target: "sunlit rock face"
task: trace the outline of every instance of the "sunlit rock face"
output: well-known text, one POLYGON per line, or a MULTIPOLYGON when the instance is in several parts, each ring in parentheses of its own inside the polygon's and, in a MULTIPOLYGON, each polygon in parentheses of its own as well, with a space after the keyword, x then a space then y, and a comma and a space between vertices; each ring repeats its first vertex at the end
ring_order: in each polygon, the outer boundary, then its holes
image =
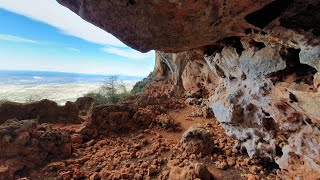
POLYGON ((320 67, 320 2, 316 0, 245 0, 241 1, 233 0, 220 1, 216 0, 201 0, 197 1, 185 0, 114 0, 106 1, 98 0, 94 1, 84 0, 57 0, 62 4, 68 7, 83 18, 111 33, 130 46, 143 52, 153 49, 159 50, 157 54, 155 71, 156 77, 171 78, 173 86, 170 94, 180 96, 192 93, 205 93, 209 98, 210 105, 218 121, 222 124, 228 135, 234 137, 239 140, 239 145, 246 150, 250 157, 260 158, 270 161, 275 161, 283 171, 283 176, 290 178, 300 177, 308 179, 315 179, 320 177, 320 79, 319 71, 320 67))
POLYGON ((208 95, 212 94, 217 86, 218 76, 212 72, 210 68, 204 58, 203 54, 196 51, 188 51, 177 53, 166 53, 158 51, 156 53, 156 60, 154 72, 155 76, 159 79, 163 78, 170 79, 172 84, 171 93, 173 95, 181 97, 185 95, 200 94, 203 96, 208 97, 208 95))

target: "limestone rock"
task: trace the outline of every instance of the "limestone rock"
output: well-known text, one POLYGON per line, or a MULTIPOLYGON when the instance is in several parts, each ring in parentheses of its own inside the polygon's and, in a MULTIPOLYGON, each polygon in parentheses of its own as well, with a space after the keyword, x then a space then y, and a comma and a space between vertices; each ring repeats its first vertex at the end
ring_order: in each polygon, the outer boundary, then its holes
POLYGON ((314 79, 314 89, 318 91, 319 93, 320 91, 320 73, 319 72, 315 74, 314 79))
POLYGON ((56 0, 61 4, 67 7, 84 19, 105 30, 112 34, 128 45, 143 52, 146 52, 153 49, 167 51, 181 51, 212 44, 226 37, 237 36, 244 36, 249 33, 263 29, 272 33, 276 29, 287 28, 297 31, 310 30, 313 35, 318 36, 320 28, 316 25, 319 21, 319 15, 317 10, 320 6, 317 0, 304 0, 302 4, 300 1, 276 0, 246 1, 233 1, 211 0, 203 1, 181 0, 165 0, 161 1, 153 0, 148 1, 138 0, 123 0, 119 1, 115 0, 106 1, 100 0, 96 1, 82 0, 78 1, 68 0, 56 0))
POLYGON ((302 128, 299 133, 292 134, 288 140, 289 141, 288 145, 284 146, 282 150, 284 154, 278 159, 275 161, 279 164, 280 168, 287 170, 290 174, 284 175, 288 178, 298 178, 296 177, 307 179, 315 179, 319 178, 320 162, 319 164, 320 149, 319 145, 320 141, 320 133, 319 129, 308 125, 302 128))
POLYGON ((209 154, 212 152, 213 148, 214 140, 212 134, 207 130, 204 127, 195 125, 196 126, 191 126, 187 131, 183 133, 181 140, 182 146, 187 153, 190 154, 200 154, 198 153, 205 154, 209 154))
POLYGON ((194 51, 189 51, 178 53, 166 53, 158 51, 156 53, 156 65, 154 71, 156 77, 170 79, 172 82, 171 94, 175 96, 181 97, 185 94, 192 94, 209 95, 213 92, 217 85, 219 80, 218 76, 213 73, 210 69, 205 60, 202 54, 200 54, 194 51))
MULTIPOLYGON (((299 57, 299 51, 294 49, 286 48, 281 44, 275 44, 272 48, 266 44, 262 47, 254 49, 252 42, 244 38, 240 42, 243 47, 241 54, 237 53, 235 46, 231 47, 224 47, 222 51, 206 57, 207 62, 213 71, 220 75, 221 79, 221 83, 215 91, 215 95, 211 96, 210 100, 210 104, 216 117, 226 131, 229 136, 233 136, 240 140, 242 147, 245 147, 250 157, 263 158, 272 161, 279 158, 282 159, 277 161, 282 169, 290 169, 290 158, 285 152, 291 154, 296 153, 298 159, 303 159, 304 163, 295 163, 293 168, 305 168, 304 172, 311 171, 317 174, 319 168, 314 168, 320 164, 314 158, 319 156, 318 154, 319 150, 314 149, 316 141, 309 142, 309 139, 300 135, 310 126, 319 126, 318 102, 319 100, 317 93, 312 91, 313 86, 312 78, 316 72, 315 68, 308 65, 301 64, 299 57), (294 138, 311 146, 304 148, 312 151, 300 151, 294 148, 302 145, 295 145, 294 138), (302 164, 314 164, 313 166, 303 165, 302 164)), ((317 140, 318 135, 318 129, 307 132, 317 140)), ((259 45, 255 42, 255 46, 259 45)), ((298 176, 303 176, 302 173, 298 176)))

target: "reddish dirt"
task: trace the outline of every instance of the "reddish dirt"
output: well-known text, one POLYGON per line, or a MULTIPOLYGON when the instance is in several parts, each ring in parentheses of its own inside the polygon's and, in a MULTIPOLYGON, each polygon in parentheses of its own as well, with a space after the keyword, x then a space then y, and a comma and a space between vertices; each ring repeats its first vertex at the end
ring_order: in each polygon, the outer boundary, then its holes
MULTIPOLYGON (((184 105, 184 99, 176 99, 163 96, 157 88, 153 89, 149 87, 144 94, 125 101, 121 104, 117 105, 97 106, 92 109, 92 115, 81 116, 86 121, 81 124, 51 124, 47 132, 61 132, 67 135, 67 139, 63 141, 56 141, 48 136, 51 141, 41 142, 45 144, 56 144, 56 148, 65 149, 65 144, 71 144, 71 152, 65 156, 57 158, 50 158, 59 156, 49 148, 38 164, 30 166, 33 162, 22 164, 19 169, 10 170, 7 165, 0 162, 0 177, 9 177, 5 173, 11 173, 9 179, 56 179, 60 180, 79 179, 168 179, 193 179, 197 178, 208 179, 228 179, 276 179, 275 170, 256 159, 250 159, 245 153, 234 147, 235 141, 227 136, 215 118, 194 117, 193 112, 203 107, 196 105, 184 105), (204 143, 209 144, 211 149, 209 153, 190 154, 181 138, 190 127, 196 125, 201 126, 213 139, 204 143)), ((39 141, 35 135, 34 139, 28 138, 18 148, 32 149, 31 141, 39 141)), ((38 134, 42 128, 36 123, 34 128, 30 130, 30 134, 38 134)), ((18 157, 17 164, 26 157, 32 156, 25 153, 22 157, 18 157)), ((19 134, 12 137, 14 142, 20 139, 19 131, 14 131, 19 134)), ((7 143, 5 135, 0 143, 7 143)), ((39 149, 43 148, 40 143, 39 149)))
MULTIPOLYGON (((33 171, 30 175, 30 179, 123 179, 167 179, 171 168, 175 166, 182 167, 197 162, 201 162, 207 166, 215 179, 246 179, 275 178, 275 174, 270 174, 259 164, 257 160, 252 160, 246 155, 232 148, 234 144, 233 140, 227 137, 217 121, 213 118, 189 117, 195 106, 190 106, 177 110, 173 110, 167 113, 176 121, 181 123, 182 132, 169 132, 163 129, 156 127, 129 133, 111 133, 107 136, 102 136, 92 139, 87 142, 79 144, 73 142, 73 153, 71 157, 57 162, 52 162, 39 171, 33 171), (188 156, 182 152, 180 147, 179 142, 184 131, 194 124, 201 124, 207 127, 214 134, 215 142, 214 140, 215 148, 212 154, 206 156, 200 155, 194 155, 188 156), (225 166, 219 164, 223 162, 227 162, 225 166)), ((71 132, 76 132, 80 125, 69 125, 67 126, 55 125, 54 128, 71 132)))

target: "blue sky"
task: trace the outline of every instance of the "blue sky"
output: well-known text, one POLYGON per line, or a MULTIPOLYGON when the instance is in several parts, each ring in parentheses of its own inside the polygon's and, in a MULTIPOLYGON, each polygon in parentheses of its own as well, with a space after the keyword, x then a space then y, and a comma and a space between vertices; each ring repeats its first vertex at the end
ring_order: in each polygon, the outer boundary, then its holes
POLYGON ((105 74, 119 74, 145 76, 154 69, 154 50, 143 54, 128 47, 112 35, 85 21, 64 7, 59 5, 55 0, 28 0, 24 1, 18 0, 0 0, 0 69, 5 70, 31 70, 52 71, 105 74))

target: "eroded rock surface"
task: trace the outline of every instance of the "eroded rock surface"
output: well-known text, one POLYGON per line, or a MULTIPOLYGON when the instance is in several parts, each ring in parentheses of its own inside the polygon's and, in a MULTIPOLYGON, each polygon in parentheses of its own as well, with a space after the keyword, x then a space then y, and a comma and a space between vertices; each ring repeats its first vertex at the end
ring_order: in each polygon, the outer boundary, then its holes
MULTIPOLYGON (((180 95, 185 94, 194 96, 193 101, 197 102, 200 97, 210 96, 207 106, 211 107, 216 117, 229 135, 238 139, 240 144, 252 158, 259 158, 278 163, 280 168, 288 171, 287 176, 292 177, 303 177, 307 175, 311 178, 319 177, 319 147, 318 143, 319 135, 319 84, 318 66, 320 58, 318 45, 305 45, 309 35, 304 36, 292 31, 292 38, 300 37, 301 38, 294 47, 290 40, 284 41, 272 41, 270 35, 252 34, 246 37, 232 37, 224 39, 219 45, 205 47, 203 51, 197 50, 174 54, 158 52, 158 65, 155 70, 160 76, 169 78, 172 82, 171 94, 180 95), (197 63, 202 52, 206 63, 197 63), (306 136, 314 137, 311 142, 306 136), (177 57, 181 57, 177 62, 177 57), (194 86, 199 88, 189 88, 194 86), (210 69, 208 73, 207 66, 210 69), (303 169, 298 171, 295 169, 303 169)), ((312 41, 319 42, 318 38, 312 41)))
POLYGON ((253 1, 234 1, 212 0, 202 0, 200 1, 186 0, 161 1, 155 0, 148 1, 144 0, 116 0, 106 1, 102 0, 94 1, 82 0, 78 1, 68 0, 59 0, 57 1, 79 15, 84 19, 98 26, 114 35, 125 43, 134 48, 144 52, 154 49, 168 51, 185 50, 210 44, 224 37, 243 34, 245 33, 245 29, 252 27, 245 19, 246 15, 259 9, 268 3, 272 2, 272 0, 262 0, 257 3, 253 1))
POLYGON ((317 126, 319 119, 314 118, 318 111, 314 109, 305 110, 306 91, 311 94, 316 93, 312 83, 313 76, 316 72, 315 67, 302 64, 301 59, 299 61, 300 50, 288 48, 281 44, 274 44, 270 45, 266 42, 259 48, 250 41, 244 38, 240 42, 243 46, 241 53, 238 53, 236 47, 228 46, 224 47, 222 51, 206 57, 208 63, 214 72, 222 75, 219 87, 215 90, 216 94, 210 98, 211 106, 216 117, 222 124, 228 135, 236 137, 247 151, 250 157, 262 158, 277 161, 282 169, 286 169, 291 173, 301 177, 303 173, 294 171, 295 168, 310 167, 304 172, 312 171, 315 178, 319 176, 319 164, 315 157, 319 157, 319 147, 318 143, 319 135, 319 128, 312 129, 311 126, 317 126), (306 128, 312 137, 314 137, 312 141, 303 135, 306 128), (288 157, 302 159, 293 164, 288 157))
POLYGON ((212 142, 214 142, 214 139, 212 134, 204 127, 200 125, 196 125, 189 127, 189 129, 183 134, 180 142, 182 143, 182 148, 189 154, 200 154, 198 153, 205 154, 209 154, 212 152, 214 145, 212 142))
POLYGON ((179 53, 166 53, 158 51, 156 53, 156 63, 154 71, 156 78, 161 79, 169 79, 172 86, 169 93, 177 97, 182 97, 186 94, 192 96, 197 95, 204 96, 208 96, 212 93, 217 86, 218 81, 218 76, 212 72, 205 60, 203 54, 192 51, 188 51, 179 53))
POLYGON ((49 161, 67 157, 71 155, 72 150, 69 133, 67 133, 54 130, 48 125, 39 125, 37 120, 24 120, 10 119, 0 126, 0 166, 1 168, 0 179, 16 179, 14 178, 18 171, 22 174, 40 166, 44 164, 49 161))

